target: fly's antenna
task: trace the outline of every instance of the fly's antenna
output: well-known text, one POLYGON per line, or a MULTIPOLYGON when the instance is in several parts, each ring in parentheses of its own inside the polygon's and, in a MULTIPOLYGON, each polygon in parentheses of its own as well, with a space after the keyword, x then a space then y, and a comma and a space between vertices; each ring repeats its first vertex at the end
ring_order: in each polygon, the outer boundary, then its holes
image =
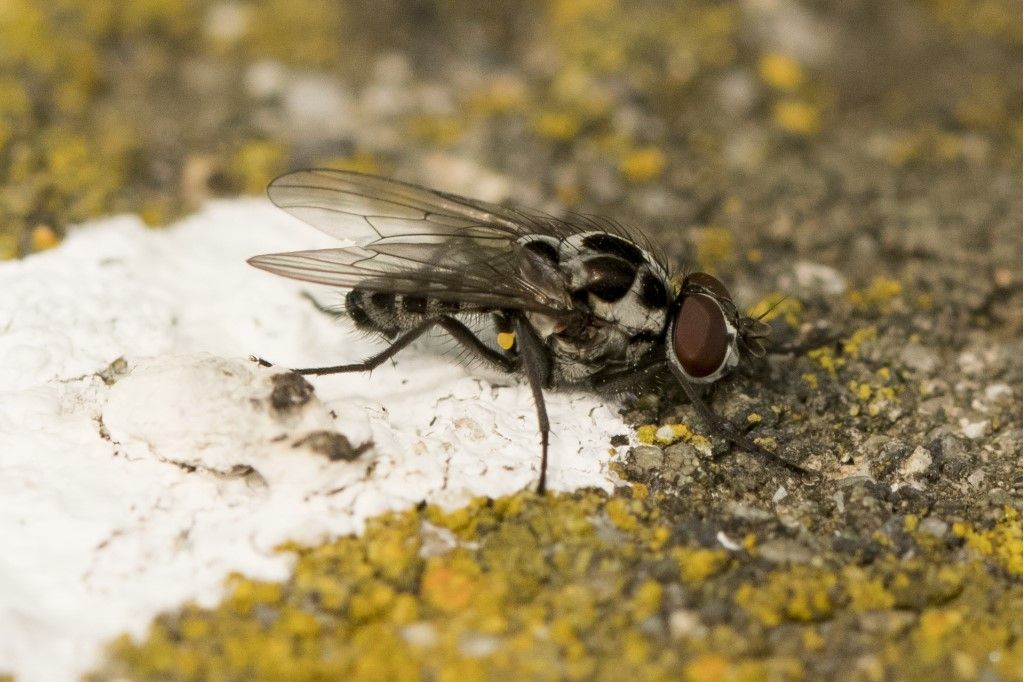
POLYGON ((766 310, 754 319, 760 322, 765 317, 773 311, 780 305, 791 297, 787 295, 782 295, 780 299, 773 304, 766 310))

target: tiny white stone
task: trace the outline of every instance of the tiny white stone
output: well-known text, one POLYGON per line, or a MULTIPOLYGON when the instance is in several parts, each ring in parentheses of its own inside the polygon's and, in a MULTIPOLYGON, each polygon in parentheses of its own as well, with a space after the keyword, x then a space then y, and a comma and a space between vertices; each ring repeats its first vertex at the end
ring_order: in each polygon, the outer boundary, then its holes
POLYGON ((472 633, 462 637, 459 643, 458 648, 459 653, 470 658, 481 658, 492 653, 498 648, 500 641, 495 637, 478 633, 472 633))
POLYGON ((794 274, 797 283, 802 289, 829 295, 840 295, 846 291, 848 285, 844 276, 837 270, 825 265, 808 261, 800 261, 793 266, 794 274))
POLYGON ((986 387, 984 393, 986 400, 993 401, 1005 395, 1012 395, 1012 389, 1006 383, 997 383, 986 387))
POLYGON ((919 531, 926 533, 938 538, 944 537, 949 528, 948 523, 940 519, 929 516, 922 520, 919 525, 919 531))
POLYGON ((280 93, 284 86, 287 77, 286 70, 279 61, 268 59, 264 59, 254 63, 245 72, 245 87, 249 94, 259 99, 272 97, 280 93))
POLYGON ((959 420, 962 433, 969 439, 974 440, 984 436, 988 429, 989 424, 988 420, 972 421, 965 417, 959 420))
POLYGON ((706 632, 706 627, 702 624, 698 613, 694 611, 686 609, 678 609, 671 612, 669 616, 669 629, 671 637, 678 639, 685 636, 698 637, 703 636, 706 632))
POLYGON ((438 640, 438 634, 434 625, 428 622, 415 622, 407 625, 401 628, 400 633, 403 639, 410 645, 425 648, 429 648, 435 646, 438 640))
POLYGON ((728 537, 723 531, 719 531, 716 535, 716 538, 723 547, 730 551, 738 551, 743 547, 728 537))
POLYGON ((957 361, 958 366, 965 374, 975 376, 981 374, 985 369, 985 362, 976 353, 969 351, 964 351, 958 356, 957 361))
POLYGON ((657 440, 664 441, 670 441, 675 439, 675 431, 671 426, 665 425, 657 429, 655 436, 657 440))
POLYGON ((924 472, 932 463, 932 458, 930 452, 922 446, 918 446, 904 462, 900 470, 901 475, 905 477, 911 477, 916 476, 924 472))
POLYGON ((773 495, 772 499, 773 503, 777 503, 781 501, 787 497, 788 493, 784 487, 780 485, 773 495))
POLYGON ((224 42, 233 42, 242 37, 248 30, 251 23, 252 13, 252 8, 240 2, 226 1, 228 2, 218 2, 210 7, 205 17, 204 28, 208 36, 216 40, 224 42))

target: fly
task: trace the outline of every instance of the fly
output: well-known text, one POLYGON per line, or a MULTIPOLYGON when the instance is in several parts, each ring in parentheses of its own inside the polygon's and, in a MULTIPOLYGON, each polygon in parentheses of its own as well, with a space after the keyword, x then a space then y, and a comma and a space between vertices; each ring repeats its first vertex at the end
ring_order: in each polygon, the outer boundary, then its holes
POLYGON ((726 424, 703 402, 697 386, 716 382, 735 368, 744 355, 763 357, 767 326, 740 313, 726 287, 716 278, 700 271, 673 281, 663 252, 640 233, 598 217, 575 215, 560 220, 539 212, 513 209, 381 177, 336 170, 304 170, 281 176, 268 186, 268 195, 274 204, 313 227, 355 245, 338 248, 262 255, 247 260, 255 267, 290 278, 347 289, 344 311, 358 328, 380 335, 390 345, 360 363, 293 370, 302 376, 371 371, 431 329, 441 328, 474 357, 504 372, 524 374, 534 397, 542 445, 538 493, 545 491, 550 427, 544 399, 544 389, 577 386, 607 393, 622 392, 651 375, 669 373, 675 377, 710 430, 743 449, 803 473, 807 470, 770 452, 726 424), (493 324, 492 338, 482 338, 474 324, 487 317, 493 324))

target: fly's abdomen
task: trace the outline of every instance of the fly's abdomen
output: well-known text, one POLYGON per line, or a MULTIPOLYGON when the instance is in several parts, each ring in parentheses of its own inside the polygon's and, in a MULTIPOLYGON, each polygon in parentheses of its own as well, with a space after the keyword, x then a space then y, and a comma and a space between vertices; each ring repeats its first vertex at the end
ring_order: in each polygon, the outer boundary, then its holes
POLYGON ((391 292, 372 292, 356 288, 349 291, 345 300, 345 311, 358 329, 380 334, 390 339, 428 319, 434 319, 444 316, 454 316, 464 311, 464 306, 456 301, 444 301, 413 294, 399 294, 391 292))

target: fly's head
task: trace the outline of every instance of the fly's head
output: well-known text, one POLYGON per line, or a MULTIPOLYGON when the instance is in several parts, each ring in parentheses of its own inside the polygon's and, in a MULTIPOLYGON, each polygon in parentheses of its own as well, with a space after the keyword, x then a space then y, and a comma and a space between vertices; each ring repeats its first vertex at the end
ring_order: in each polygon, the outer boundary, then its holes
POLYGON ((684 279, 678 294, 670 309, 666 351, 670 367, 678 379, 691 383, 713 383, 737 366, 742 353, 761 358, 765 353, 763 342, 768 336, 768 326, 758 320, 741 315, 726 288, 718 279, 706 273, 692 273, 684 279))

